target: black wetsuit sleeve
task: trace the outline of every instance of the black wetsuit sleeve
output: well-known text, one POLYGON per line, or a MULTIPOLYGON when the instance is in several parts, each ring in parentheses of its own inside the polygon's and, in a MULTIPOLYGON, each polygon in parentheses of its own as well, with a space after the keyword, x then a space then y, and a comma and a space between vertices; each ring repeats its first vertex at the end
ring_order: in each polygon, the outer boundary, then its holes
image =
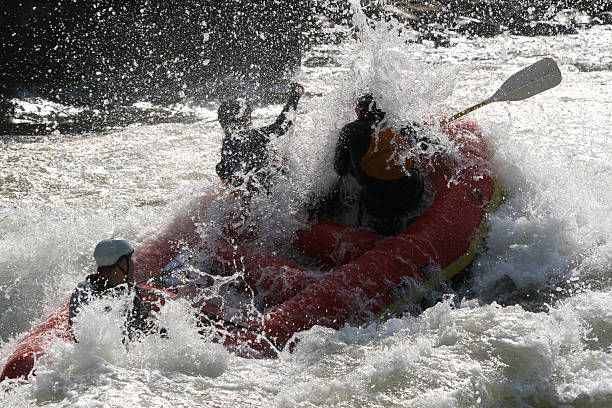
POLYGON ((300 98, 301 97, 297 95, 295 95, 290 97, 280 114, 274 123, 268 126, 259 129, 263 134, 270 135, 274 134, 278 137, 283 135, 288 132, 292 125, 293 125, 293 121, 287 118, 287 114, 291 111, 295 112, 300 98))
POLYGON ((79 284, 72 294, 70 298, 69 313, 69 325, 72 326, 75 318, 79 314, 81 306, 89 303, 93 295, 93 291, 92 288, 83 284, 79 284))
POLYGON ((348 130, 345 126, 340 132, 338 140, 335 151, 334 164, 334 169, 339 176, 344 176, 349 173, 351 164, 349 148, 348 143, 348 130))

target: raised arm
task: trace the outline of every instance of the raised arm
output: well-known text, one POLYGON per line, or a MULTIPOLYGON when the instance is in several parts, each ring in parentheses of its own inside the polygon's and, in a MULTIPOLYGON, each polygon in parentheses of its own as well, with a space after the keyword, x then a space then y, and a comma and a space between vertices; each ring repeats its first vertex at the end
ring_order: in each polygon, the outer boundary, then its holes
POLYGON ((291 111, 296 112, 299 100, 304 92, 303 86, 298 83, 292 83, 289 92, 289 98, 279 116, 273 124, 260 129, 264 134, 276 134, 277 136, 281 136, 288 132, 293 124, 293 121, 287 118, 287 114, 291 111))

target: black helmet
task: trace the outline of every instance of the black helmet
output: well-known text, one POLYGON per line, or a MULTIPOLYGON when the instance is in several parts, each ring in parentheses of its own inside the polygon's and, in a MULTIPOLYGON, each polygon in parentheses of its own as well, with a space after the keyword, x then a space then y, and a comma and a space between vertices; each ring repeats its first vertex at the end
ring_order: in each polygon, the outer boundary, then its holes
POLYGON ((368 120, 379 121, 385 116, 384 112, 377 108, 376 102, 372 94, 368 92, 362 95, 358 100, 356 106, 357 113, 359 118, 363 120, 368 120))
POLYGON ((232 125, 248 123, 251 119, 252 108, 247 102, 242 99, 230 99, 222 102, 218 109, 218 119, 222 127, 227 127, 232 125))

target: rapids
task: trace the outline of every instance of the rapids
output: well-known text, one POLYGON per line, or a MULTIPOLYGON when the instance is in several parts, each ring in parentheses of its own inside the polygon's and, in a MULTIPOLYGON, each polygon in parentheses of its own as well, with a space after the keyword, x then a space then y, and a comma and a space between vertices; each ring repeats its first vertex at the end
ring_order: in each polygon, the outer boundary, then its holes
MULTIPOLYGON (((333 182, 331 159, 338 129, 353 117, 352 100, 366 86, 384 96, 381 104, 395 120, 417 120, 433 112, 453 113, 488 98, 509 75, 545 56, 557 60, 564 78, 560 86, 525 101, 495 103, 470 114, 481 124, 492 149, 496 174, 506 199, 491 218, 485 248, 472 267, 470 277, 455 288, 445 287, 430 295, 432 308, 364 327, 346 327, 339 331, 318 327, 299 334, 301 341, 293 354, 284 352, 278 360, 243 360, 198 335, 187 304, 179 301, 164 309, 159 319, 169 330, 168 340, 150 337, 126 350, 116 333, 116 322, 110 314, 103 319, 81 319, 76 327, 83 340, 78 344, 55 342, 31 382, 0 393, 2 407, 47 406, 186 406, 246 406, 577 407, 612 407, 612 139, 610 135, 612 103, 612 26, 597 26, 570 36, 530 38, 503 35, 488 39, 458 38, 450 49, 406 43, 399 32, 380 23, 373 29, 362 25, 356 40, 348 34, 339 44, 314 46, 305 56, 296 77, 307 89, 298 111, 294 134, 278 140, 276 147, 287 156, 290 173, 271 198, 258 202, 259 227, 269 240, 281 237, 301 225, 301 203, 333 182)), ((92 249, 100 239, 120 235, 136 243, 155 233, 192 199, 219 190, 215 168, 223 135, 215 117, 219 100, 196 106, 188 101, 173 108, 197 116, 197 122, 135 125, 91 133, 3 137, 0 146, 0 359, 3 363, 26 332, 68 298, 74 286, 93 270, 92 249)), ((253 112, 256 126, 274 121, 281 105, 260 106, 253 112)), ((23 109, 54 108, 50 102, 22 100, 23 109)), ((203 240, 214 228, 215 210, 201 224, 203 240)))

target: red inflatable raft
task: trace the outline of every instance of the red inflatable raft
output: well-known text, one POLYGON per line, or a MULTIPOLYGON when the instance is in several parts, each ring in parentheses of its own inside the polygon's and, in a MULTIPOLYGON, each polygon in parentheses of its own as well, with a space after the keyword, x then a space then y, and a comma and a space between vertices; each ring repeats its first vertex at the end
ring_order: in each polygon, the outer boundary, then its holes
MULTIPOLYGON (((471 122, 461 122, 444 127, 461 160, 439 158, 425 164, 427 169, 426 183, 434 193, 433 201, 417 219, 397 236, 384 237, 372 232, 323 219, 312 220, 310 228, 298 232, 293 247, 330 268, 325 271, 310 271, 279 257, 258 253, 233 245, 218 245, 214 257, 218 271, 231 275, 239 270, 251 292, 263 298, 265 306, 262 314, 256 318, 239 316, 221 306, 207 302, 198 303, 198 312, 204 329, 219 330, 221 343, 244 356, 275 357, 296 333, 319 325, 338 329, 347 323, 353 324, 371 321, 386 313, 399 311, 412 299, 414 284, 435 285, 454 276, 472 262, 486 229, 486 215, 498 204, 499 194, 491 173, 488 147, 477 125, 471 122)), ((210 199, 201 199, 185 214, 174 221, 165 233, 141 243, 133 256, 138 278, 142 280, 159 276, 162 268, 187 247, 193 247, 198 244, 197 222, 210 203, 210 199)), ((67 341, 74 341, 67 322, 67 304, 30 332, 5 364, 0 379, 24 377, 32 373, 35 360, 44 354, 45 347, 58 338, 67 341)))

